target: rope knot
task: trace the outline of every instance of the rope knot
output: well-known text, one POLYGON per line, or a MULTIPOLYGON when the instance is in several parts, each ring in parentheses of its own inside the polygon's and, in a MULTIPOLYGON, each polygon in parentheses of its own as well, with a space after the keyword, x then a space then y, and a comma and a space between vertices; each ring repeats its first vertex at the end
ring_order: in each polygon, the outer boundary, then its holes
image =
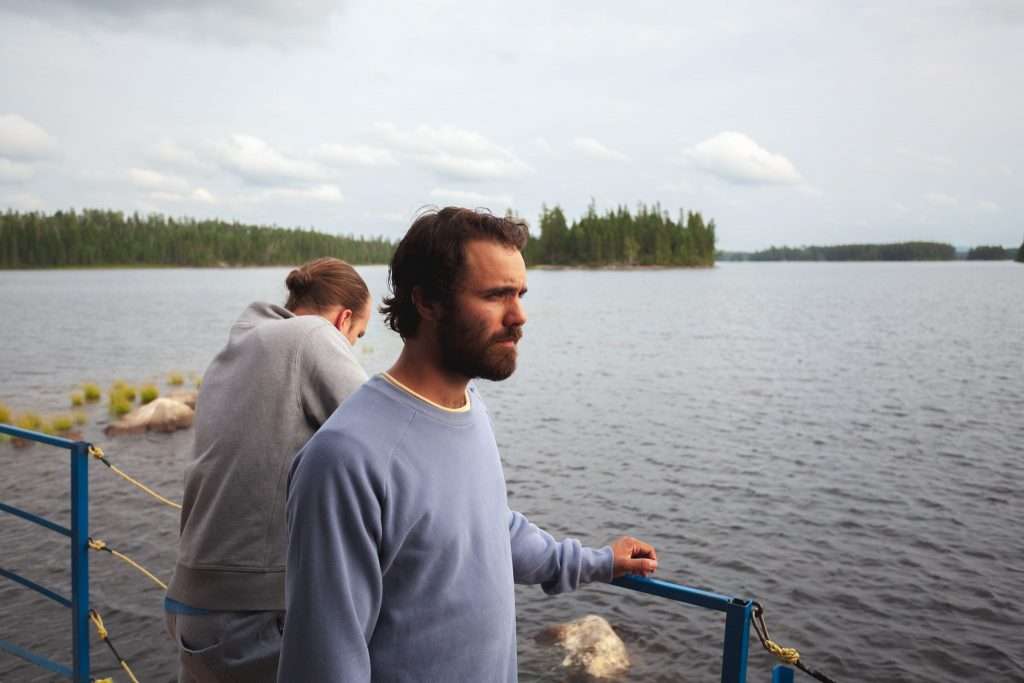
POLYGON ((800 659, 800 653, 794 648, 783 647, 771 640, 766 640, 765 644, 767 649, 786 664, 791 665, 795 665, 800 659))
POLYGON ((90 612, 90 617, 96 627, 96 629, 101 640, 108 640, 108 632, 99 614, 95 610, 91 609, 90 612))

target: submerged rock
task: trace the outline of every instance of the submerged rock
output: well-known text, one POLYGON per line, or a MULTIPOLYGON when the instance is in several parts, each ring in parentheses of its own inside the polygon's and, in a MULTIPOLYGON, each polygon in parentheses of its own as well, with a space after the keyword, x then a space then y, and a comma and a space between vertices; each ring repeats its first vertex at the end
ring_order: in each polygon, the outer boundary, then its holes
POLYGON ((556 642, 567 652, 562 662, 563 666, 597 679, 607 679, 620 676, 628 670, 630 663, 625 645, 605 619, 595 615, 586 615, 576 620, 548 628, 545 634, 546 639, 556 642))
POLYGON ((104 429, 104 433, 109 436, 114 436, 123 434, 140 433, 150 430, 165 432, 172 432, 178 429, 191 427, 194 413, 193 409, 183 402, 169 398, 159 398, 132 411, 117 421, 109 425, 104 429))
POLYGON ((181 390, 174 390, 166 398, 183 403, 193 410, 195 410, 198 393, 197 391, 181 390))

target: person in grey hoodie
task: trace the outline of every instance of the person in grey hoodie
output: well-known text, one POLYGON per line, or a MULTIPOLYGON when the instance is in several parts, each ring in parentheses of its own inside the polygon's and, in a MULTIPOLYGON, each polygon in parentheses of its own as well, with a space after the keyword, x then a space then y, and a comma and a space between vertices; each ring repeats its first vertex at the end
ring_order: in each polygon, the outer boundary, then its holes
POLYGON ((453 207, 419 217, 399 244, 390 267, 391 296, 382 309, 390 326, 402 336, 405 345, 395 366, 365 383, 319 430, 296 457, 289 480, 286 618, 278 682, 514 682, 517 678, 514 583, 538 584, 548 593, 568 592, 589 581, 609 581, 623 573, 648 574, 658 566, 655 549, 628 536, 600 549, 587 548, 574 538, 558 541, 510 508, 491 419, 473 379, 503 380, 513 373, 526 316, 520 299, 526 293, 526 273, 521 251, 526 241, 525 227, 515 220, 453 207))
POLYGON ((231 329, 227 344, 216 356, 204 375, 195 413, 194 459, 186 471, 177 562, 164 604, 168 630, 178 645, 180 656, 179 680, 185 683, 213 681, 275 681, 284 618, 286 534, 285 505, 287 472, 296 453, 344 400, 367 379, 352 350, 355 343, 364 334, 371 311, 371 299, 365 282, 349 264, 334 258, 320 258, 291 271, 286 280, 289 296, 285 307, 264 303, 251 303, 231 329))

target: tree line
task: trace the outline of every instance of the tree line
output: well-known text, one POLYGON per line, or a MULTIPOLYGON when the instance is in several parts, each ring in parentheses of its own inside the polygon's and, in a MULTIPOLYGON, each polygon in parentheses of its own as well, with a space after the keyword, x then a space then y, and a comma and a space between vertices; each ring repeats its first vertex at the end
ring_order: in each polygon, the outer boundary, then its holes
MULTIPOLYGON (((386 239, 332 235, 312 230, 250 225, 213 219, 174 218, 156 214, 142 215, 110 210, 87 209, 46 213, 6 211, 0 215, 0 268, 102 267, 107 266, 237 266, 292 265, 322 256, 334 256, 355 264, 389 263, 395 244, 386 239)), ((540 235, 531 237, 523 253, 529 265, 643 266, 713 266, 715 255, 715 221, 706 223, 700 213, 681 214, 675 222, 657 206, 640 205, 634 214, 623 206, 599 216, 593 205, 584 216, 569 225, 561 207, 544 208, 539 220, 540 235)))
POLYGON ((971 248, 967 253, 965 257, 966 260, 1009 260, 1013 259, 1015 255, 1015 251, 1001 246, 984 245, 971 248))
POLYGON ((1015 260, 1020 263, 1024 263, 1024 243, 1023 241, 1017 252, 1016 258, 1015 260))
POLYGON ((143 216, 108 210, 87 209, 80 211, 58 211, 50 215, 34 212, 22 213, 9 210, 0 215, 0 268, 94 267, 123 265, 148 266, 292 265, 323 256, 333 256, 355 264, 388 263, 395 245, 382 238, 369 238, 332 235, 311 230, 256 226, 211 219, 203 220, 167 217, 157 214, 143 216))
POLYGON ((576 265, 595 266, 712 266, 715 261, 715 224, 713 220, 706 223, 699 212, 680 213, 675 221, 657 204, 651 207, 641 204, 634 213, 624 206, 599 214, 592 203, 586 213, 569 225, 561 207, 543 207, 539 223, 540 235, 528 242, 524 255, 528 264, 564 266, 576 265))
POLYGON ((763 261, 940 261, 956 259, 956 250, 951 244, 920 241, 886 244, 854 244, 827 246, 775 247, 747 254, 737 255, 736 260, 763 261))

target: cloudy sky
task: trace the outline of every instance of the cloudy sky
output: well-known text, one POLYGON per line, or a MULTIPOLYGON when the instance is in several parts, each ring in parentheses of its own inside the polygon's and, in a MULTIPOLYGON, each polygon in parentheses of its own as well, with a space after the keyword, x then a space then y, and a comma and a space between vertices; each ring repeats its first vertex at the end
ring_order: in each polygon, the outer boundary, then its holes
POLYGON ((515 210, 535 223, 542 204, 559 204, 574 218, 593 200, 599 208, 657 202, 671 212, 696 209, 717 220, 721 249, 934 238, 960 245, 1021 243, 1024 223, 1024 3, 1014 0, 891 2, 423 2, 313 0, 301 4, 280 0, 0 0, 0 207, 47 210, 94 207, 304 226, 337 233, 399 236, 420 206, 455 204, 515 210))

